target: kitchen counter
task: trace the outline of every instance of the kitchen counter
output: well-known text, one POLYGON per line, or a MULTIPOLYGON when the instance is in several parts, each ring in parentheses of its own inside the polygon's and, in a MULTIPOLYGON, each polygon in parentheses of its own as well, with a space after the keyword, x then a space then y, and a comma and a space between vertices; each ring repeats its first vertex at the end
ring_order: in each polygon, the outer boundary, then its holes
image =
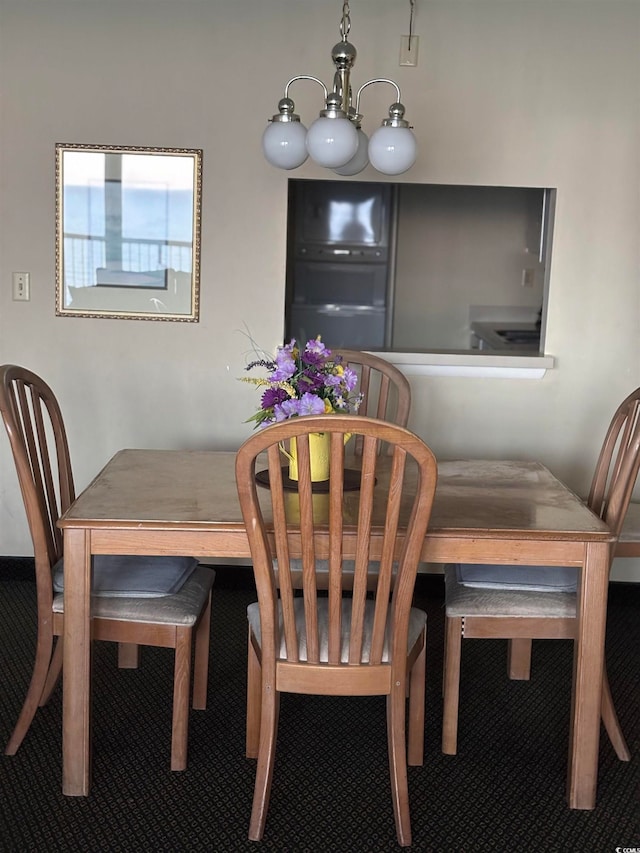
POLYGON ((489 350, 497 352, 520 352, 530 354, 539 352, 540 346, 540 329, 534 321, 530 323, 501 321, 476 321, 471 323, 472 341, 472 347, 477 340, 477 349, 485 351, 489 350))

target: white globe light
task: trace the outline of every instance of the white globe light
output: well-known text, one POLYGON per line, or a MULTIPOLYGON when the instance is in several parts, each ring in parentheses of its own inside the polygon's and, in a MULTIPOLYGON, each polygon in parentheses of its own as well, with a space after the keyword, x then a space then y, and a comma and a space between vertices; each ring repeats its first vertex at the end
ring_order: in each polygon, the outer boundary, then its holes
POLYGON ((262 146, 264 155, 268 162, 278 168, 289 170, 294 169, 301 165, 307 160, 308 154, 305 144, 307 129, 299 122, 284 122, 274 121, 269 123, 262 136, 262 146))
POLYGON ((359 173, 365 169, 369 162, 368 151, 369 138, 360 128, 357 129, 358 143, 358 148, 355 155, 344 165, 334 169, 334 172, 343 176, 351 176, 359 173))
POLYGON ((368 153, 371 164, 380 172, 384 174, 395 175, 405 172, 415 163, 417 148, 415 137, 408 127, 402 127, 382 126, 373 133, 370 139, 368 153))
POLYGON ((307 151, 313 160, 320 165, 329 168, 335 168, 345 165, 356 153, 358 146, 358 137, 355 126, 346 118, 338 118, 320 117, 314 121, 307 132, 306 143, 307 151))

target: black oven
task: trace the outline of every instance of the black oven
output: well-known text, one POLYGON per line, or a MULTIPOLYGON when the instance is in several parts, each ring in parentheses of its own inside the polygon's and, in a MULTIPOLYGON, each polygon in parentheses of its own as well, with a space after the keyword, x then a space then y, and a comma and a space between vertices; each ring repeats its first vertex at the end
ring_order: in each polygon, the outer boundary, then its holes
POLYGON ((286 316, 286 335, 301 341, 320 335, 327 346, 362 349, 385 349, 389 298, 389 257, 391 206, 391 187, 383 184, 325 181, 297 181, 290 181, 286 316))

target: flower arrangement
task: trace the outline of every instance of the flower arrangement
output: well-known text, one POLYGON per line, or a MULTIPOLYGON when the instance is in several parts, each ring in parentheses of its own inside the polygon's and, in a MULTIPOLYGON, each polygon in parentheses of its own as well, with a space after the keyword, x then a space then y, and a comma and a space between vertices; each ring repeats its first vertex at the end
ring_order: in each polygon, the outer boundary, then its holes
POLYGON ((248 382, 265 389, 261 399, 261 407, 247 422, 255 421, 255 427, 263 427, 276 422, 303 415, 357 412, 362 399, 360 393, 350 396, 358 381, 356 372, 342 363, 342 357, 333 355, 318 338, 307 342, 304 347, 299 347, 295 339, 277 349, 275 359, 259 359, 247 364, 246 371, 261 367, 270 372, 266 378, 243 377, 242 381, 248 382))

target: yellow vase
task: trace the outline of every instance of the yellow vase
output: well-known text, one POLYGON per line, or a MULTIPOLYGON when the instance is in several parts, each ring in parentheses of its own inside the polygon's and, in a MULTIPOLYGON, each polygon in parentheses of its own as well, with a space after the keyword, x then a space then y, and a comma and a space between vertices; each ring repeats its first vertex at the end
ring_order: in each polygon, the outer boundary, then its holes
MULTIPOLYGON (((315 482, 327 480, 329 478, 330 458, 330 433, 324 432, 322 433, 309 433, 309 440, 310 464, 311 480, 315 482)), ((285 453, 289 459, 289 478, 292 480, 298 480, 298 468, 296 438, 293 438, 290 443, 289 453, 285 453)))
MULTIPOLYGON (((330 432, 309 433, 310 470, 312 482, 328 481, 330 472, 330 432)), ((280 448, 289 460, 289 479, 294 480, 299 480, 296 439, 292 437, 288 452, 281 443, 280 448)), ((350 438, 352 434, 344 434, 344 441, 345 445, 350 438)))

